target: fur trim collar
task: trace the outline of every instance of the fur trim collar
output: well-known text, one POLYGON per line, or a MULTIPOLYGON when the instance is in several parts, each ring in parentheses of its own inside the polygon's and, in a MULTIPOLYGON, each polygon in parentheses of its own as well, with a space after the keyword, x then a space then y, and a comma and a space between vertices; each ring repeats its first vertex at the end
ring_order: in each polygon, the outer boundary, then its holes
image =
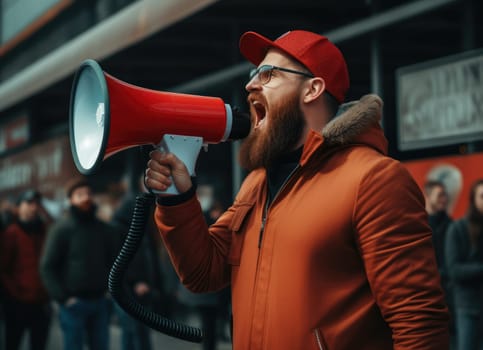
POLYGON ((360 100, 346 103, 340 106, 337 116, 330 121, 322 130, 322 134, 324 138, 324 143, 329 146, 338 146, 357 142, 361 135, 365 133, 375 125, 379 125, 381 119, 383 102, 381 98, 373 93, 362 97, 360 100))

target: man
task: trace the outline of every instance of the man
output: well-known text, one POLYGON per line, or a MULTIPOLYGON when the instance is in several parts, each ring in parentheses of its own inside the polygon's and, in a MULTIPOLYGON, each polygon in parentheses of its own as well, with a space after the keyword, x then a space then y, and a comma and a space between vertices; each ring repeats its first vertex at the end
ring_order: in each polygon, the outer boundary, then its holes
POLYGON ((455 221, 449 226, 445 246, 445 251, 448 274, 453 286, 454 306, 454 314, 456 333, 457 350, 476 349, 483 350, 483 300, 483 179, 478 179, 472 184, 469 195, 469 205, 465 217, 455 221))
POLYGON ((0 275, 5 294, 4 299, 6 350, 19 349, 24 334, 29 331, 30 349, 35 350, 42 350, 46 348, 50 322, 50 314, 49 299, 40 277, 39 272, 40 256, 44 244, 46 232, 46 223, 41 218, 41 213, 46 211, 42 208, 40 192, 29 190, 21 194, 18 199, 16 208, 17 216, 7 227, 3 235, 0 256, 0 275))
POLYGON ((433 244, 435 252, 437 264, 441 279, 441 283, 446 296, 446 301, 451 315, 450 322, 450 332, 452 336, 452 342, 456 341, 455 332, 453 297, 453 292, 452 287, 449 281, 447 270, 447 265, 445 257, 445 245, 448 228, 451 224, 452 220, 449 216, 447 210, 448 210, 449 198, 444 183, 436 180, 429 180, 424 184, 425 205, 428 216, 429 223, 432 233, 433 244))
POLYGON ((254 32, 245 33, 240 40, 241 53, 257 67, 246 87, 252 120, 252 131, 241 147, 240 162, 249 172, 232 206, 209 229, 204 221, 191 179, 184 165, 172 154, 152 152, 146 173, 146 185, 155 190, 164 191, 173 180, 180 194, 172 197, 158 196, 156 220, 175 267, 183 283, 196 292, 217 290, 231 283, 234 330, 234 349, 327 349, 348 350, 423 349, 440 350, 448 348, 448 315, 441 288, 422 194, 413 180, 400 163, 386 156, 387 144, 380 125, 382 102, 377 96, 366 96, 333 119, 349 87, 348 71, 342 54, 327 38, 311 32, 291 31, 272 41, 254 32))
POLYGON ((109 346, 109 318, 110 300, 106 297, 108 276, 118 245, 118 241, 109 225, 99 220, 96 216, 96 207, 93 200, 92 189, 87 179, 80 178, 71 180, 67 185, 66 190, 70 205, 69 211, 65 217, 58 222, 49 230, 44 253, 41 260, 41 275, 47 289, 52 298, 59 303, 59 311, 60 323, 63 333, 65 350, 83 350, 84 339, 87 338, 88 345, 91 350, 107 350, 109 346))
POLYGON ((446 277, 446 263, 444 258, 445 240, 447 230, 452 221, 447 212, 448 200, 448 196, 444 184, 439 181, 431 180, 425 183, 424 189, 426 208, 427 214, 428 212, 429 223, 433 233, 433 244, 435 249, 437 264, 444 281, 446 277))

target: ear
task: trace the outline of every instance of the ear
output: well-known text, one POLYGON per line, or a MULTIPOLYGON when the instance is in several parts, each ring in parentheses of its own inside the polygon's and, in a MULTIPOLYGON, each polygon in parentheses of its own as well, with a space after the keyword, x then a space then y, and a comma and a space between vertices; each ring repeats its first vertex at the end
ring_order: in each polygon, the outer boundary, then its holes
POLYGON ((319 98, 325 90, 325 82, 322 78, 318 77, 314 77, 316 78, 312 78, 306 82, 306 84, 303 97, 303 101, 304 103, 308 103, 319 98))

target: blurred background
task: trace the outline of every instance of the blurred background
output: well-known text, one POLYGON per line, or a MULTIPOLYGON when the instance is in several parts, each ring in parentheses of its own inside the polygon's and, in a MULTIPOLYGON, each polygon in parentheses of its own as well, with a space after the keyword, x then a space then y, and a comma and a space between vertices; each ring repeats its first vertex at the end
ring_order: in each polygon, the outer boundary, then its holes
MULTIPOLYGON (((385 101, 383 123, 391 156, 404 162, 421 186, 430 178, 445 181, 450 197, 450 214, 456 219, 465 213, 469 185, 483 174, 483 2, 475 0, 303 0, 282 2, 269 0, 136 0, 0 0, 0 199, 3 207, 13 203, 21 191, 33 188, 41 192, 43 204, 54 219, 59 217, 65 208, 64 183, 78 173, 71 156, 69 136, 69 102, 74 74, 82 62, 89 58, 98 61, 105 72, 125 82, 149 89, 221 97, 225 102, 246 111, 244 86, 252 66, 239 54, 238 41, 243 32, 253 30, 273 39, 291 29, 306 29, 326 35, 339 46, 347 62, 352 83, 346 100, 355 100, 368 93, 378 93, 385 101)), ((125 193, 137 191, 139 174, 143 171, 150 146, 142 146, 123 151, 107 159, 96 174, 88 176, 94 185, 101 218, 109 222, 125 193)), ((196 170, 201 183, 211 186, 213 200, 223 207, 230 204, 245 175, 236 162, 238 142, 209 145, 208 152, 201 151, 196 170)))

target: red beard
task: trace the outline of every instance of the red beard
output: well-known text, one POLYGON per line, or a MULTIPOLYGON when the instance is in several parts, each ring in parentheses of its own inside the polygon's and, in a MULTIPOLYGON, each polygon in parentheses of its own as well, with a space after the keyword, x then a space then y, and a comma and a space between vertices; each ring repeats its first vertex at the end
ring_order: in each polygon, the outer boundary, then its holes
MULTIPOLYGON (((252 129, 249 135, 243 142, 240 149, 239 157, 240 165, 245 169, 249 171, 262 167, 267 168, 282 155, 295 149, 302 135, 305 124, 305 120, 302 112, 299 106, 298 95, 294 94, 288 98, 281 99, 280 103, 273 105, 270 109, 270 119, 263 122, 267 123, 260 129, 252 129)), ((257 99, 264 102, 266 107, 266 101, 261 94, 257 99)), ((256 95, 253 92, 252 96, 256 95)))

